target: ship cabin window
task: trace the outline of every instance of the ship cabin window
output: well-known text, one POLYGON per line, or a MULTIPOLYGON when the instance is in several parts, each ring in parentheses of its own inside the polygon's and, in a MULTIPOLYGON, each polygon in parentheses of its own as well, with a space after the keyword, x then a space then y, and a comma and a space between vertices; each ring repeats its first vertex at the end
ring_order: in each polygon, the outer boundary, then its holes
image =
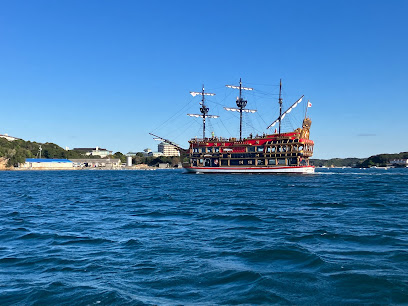
POLYGON ((235 154, 231 154, 231 158, 244 158, 245 156, 245 154, 241 153, 237 153, 235 154))
POLYGON ((302 151, 303 150, 303 146, 301 146, 303 145, 299 146, 299 151, 302 151))
POLYGON ((275 146, 271 148, 271 152, 274 153, 276 152, 276 147, 275 146))
POLYGON ((297 165, 297 158, 290 158, 288 161, 289 165, 297 165))
POLYGON ((286 165, 286 160, 284 159, 278 159, 278 165, 286 165))
POLYGON ((214 150, 215 153, 218 153, 219 152, 219 148, 217 147, 215 147, 214 150))
POLYGON ((200 159, 199 162, 201 164, 203 164, 204 160, 202 159, 200 159))
POLYGON ((193 159, 192 161, 192 165, 195 166, 197 166, 197 159, 193 159))
POLYGON ((207 147, 206 149, 206 153, 211 153, 212 152, 212 148, 211 147, 207 147))
POLYGON ((269 159, 268 161, 268 165, 276 165, 276 160, 274 159, 269 159))
POLYGON ((195 153, 199 153, 199 149, 198 148, 194 148, 193 151, 195 153))
POLYGON ((221 162, 221 166, 228 166, 228 160, 224 159, 222 159, 221 162))
POLYGON ((264 150, 265 149, 261 146, 259 147, 257 147, 257 152, 263 152, 264 150))
POLYGON ((282 152, 283 151, 282 146, 278 146, 278 152, 282 152))
POLYGON ((260 165, 265 165, 265 161, 262 159, 258 159, 257 164, 260 165))
POLYGON ((255 152, 255 147, 251 147, 253 146, 247 148, 248 152, 255 152))

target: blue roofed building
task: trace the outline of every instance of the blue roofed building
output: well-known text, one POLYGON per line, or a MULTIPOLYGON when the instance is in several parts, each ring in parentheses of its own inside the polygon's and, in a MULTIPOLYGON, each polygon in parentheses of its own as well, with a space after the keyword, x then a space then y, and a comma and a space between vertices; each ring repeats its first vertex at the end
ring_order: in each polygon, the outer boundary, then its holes
POLYGON ((57 159, 31 158, 27 158, 25 162, 26 163, 19 163, 18 168, 23 169, 44 170, 65 170, 74 169, 74 165, 72 161, 65 159, 57 159))

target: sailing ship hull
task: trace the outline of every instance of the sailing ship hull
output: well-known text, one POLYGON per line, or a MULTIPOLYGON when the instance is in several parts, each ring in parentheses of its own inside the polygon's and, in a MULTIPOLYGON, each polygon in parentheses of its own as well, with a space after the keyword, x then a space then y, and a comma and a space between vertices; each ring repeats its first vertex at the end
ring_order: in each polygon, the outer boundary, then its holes
POLYGON ((312 174, 316 171, 314 166, 284 166, 282 167, 185 167, 184 169, 189 173, 258 173, 256 174, 263 173, 289 173, 308 174, 312 174))

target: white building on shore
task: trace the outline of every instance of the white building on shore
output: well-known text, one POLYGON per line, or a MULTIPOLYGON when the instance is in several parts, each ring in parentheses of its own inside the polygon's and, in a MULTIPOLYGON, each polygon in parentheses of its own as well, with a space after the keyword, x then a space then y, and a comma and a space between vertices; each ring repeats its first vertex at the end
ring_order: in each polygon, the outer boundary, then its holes
POLYGON ((142 153, 144 157, 159 157, 164 155, 163 153, 159 151, 160 152, 154 152, 149 148, 145 148, 147 149, 144 149, 142 153))
POLYGON ((178 149, 174 146, 170 144, 164 142, 160 142, 162 143, 158 144, 158 151, 162 153, 164 157, 165 156, 180 156, 180 153, 178 149))
POLYGON ((10 136, 7 134, 0 134, 0 138, 3 138, 9 141, 13 141, 21 139, 19 138, 15 138, 17 137, 10 136))
POLYGON ((72 149, 75 151, 79 151, 83 153, 88 156, 98 156, 103 157, 101 158, 107 157, 113 154, 113 152, 102 148, 97 147, 95 148, 76 148, 72 149))
POLYGON ((393 165, 404 166, 408 167, 408 159, 393 159, 395 160, 391 160, 390 163, 391 164, 393 165))
MULTIPOLYGON (((180 153, 178 149, 174 146, 167 143, 161 142, 158 146, 158 152, 154 152, 149 148, 144 149, 142 153, 144 157, 148 157, 173 156, 180 156, 180 153)), ((125 155, 129 156, 136 156, 137 152, 130 152, 125 155)))
POLYGON ((121 167, 121 161, 120 159, 108 158, 91 158, 87 159, 71 159, 74 165, 74 167, 85 168, 98 168, 113 169, 117 169, 121 167))

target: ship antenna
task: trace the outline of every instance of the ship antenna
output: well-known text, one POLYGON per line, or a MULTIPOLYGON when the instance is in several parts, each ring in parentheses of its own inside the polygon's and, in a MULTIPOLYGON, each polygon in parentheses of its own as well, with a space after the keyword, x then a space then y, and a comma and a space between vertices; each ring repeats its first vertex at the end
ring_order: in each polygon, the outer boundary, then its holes
POLYGON ((242 91, 242 80, 240 77, 239 88, 239 99, 241 99, 242 91))
POLYGON ((282 100, 281 95, 282 83, 280 78, 280 83, 279 98, 280 111, 279 120, 279 136, 281 133, 281 125, 282 117, 281 119, 282 115, 282 100))
POLYGON ((219 116, 212 115, 208 115, 209 109, 205 104, 205 96, 213 96, 216 94, 212 93, 205 93, 204 83, 202 86, 202 91, 200 92, 190 92, 190 93, 193 97, 197 95, 202 95, 201 104, 200 110, 201 114, 187 114, 188 116, 195 117, 202 117, 203 121, 203 141, 205 138, 205 132, 206 118, 218 118, 219 116))

